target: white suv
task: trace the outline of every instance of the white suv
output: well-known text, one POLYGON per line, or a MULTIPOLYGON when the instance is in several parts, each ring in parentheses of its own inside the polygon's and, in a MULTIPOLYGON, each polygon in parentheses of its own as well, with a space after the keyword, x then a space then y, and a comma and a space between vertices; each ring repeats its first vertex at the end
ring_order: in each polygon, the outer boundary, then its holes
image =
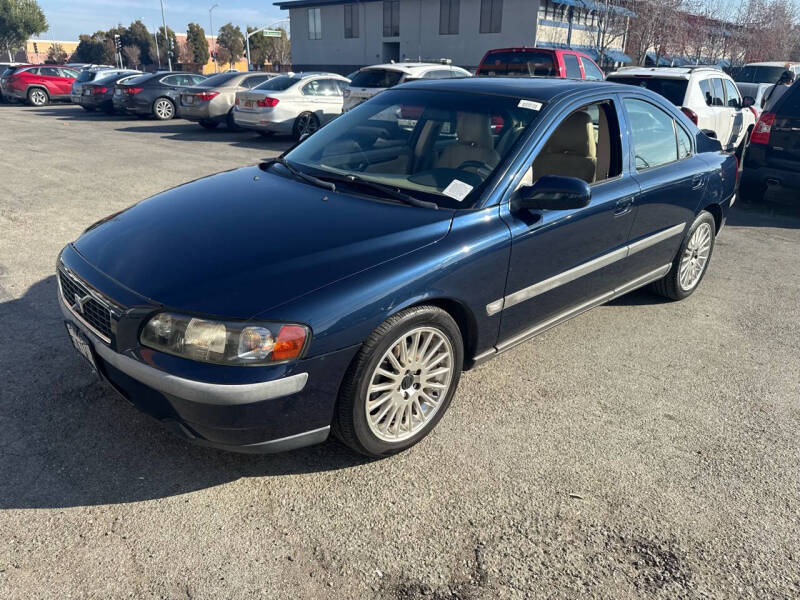
POLYGON ((744 101, 732 78, 720 70, 712 67, 658 68, 632 67, 622 69, 607 76, 608 81, 644 87, 662 95, 682 110, 701 130, 713 131, 717 140, 722 144, 724 150, 741 152, 747 140, 748 132, 755 124, 754 112, 748 109, 755 102, 753 98, 745 97, 744 101))
POLYGON ((473 73, 445 62, 439 63, 418 63, 402 62, 377 65, 364 67, 352 75, 350 85, 344 90, 344 108, 345 112, 357 106, 378 93, 384 90, 404 82, 420 79, 442 79, 471 77, 473 73))

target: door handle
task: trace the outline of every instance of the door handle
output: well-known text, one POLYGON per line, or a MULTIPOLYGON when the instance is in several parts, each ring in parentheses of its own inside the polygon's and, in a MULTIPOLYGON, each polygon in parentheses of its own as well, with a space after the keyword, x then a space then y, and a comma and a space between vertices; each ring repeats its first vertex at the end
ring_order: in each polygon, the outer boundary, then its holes
POLYGON ((627 213, 631 210, 634 200, 633 196, 629 196, 617 200, 614 212, 614 216, 621 216, 627 213))

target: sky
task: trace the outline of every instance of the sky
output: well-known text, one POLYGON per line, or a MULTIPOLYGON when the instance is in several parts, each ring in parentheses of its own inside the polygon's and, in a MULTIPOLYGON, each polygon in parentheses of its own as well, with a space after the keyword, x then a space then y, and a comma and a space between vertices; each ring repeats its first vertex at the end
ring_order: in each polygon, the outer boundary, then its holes
MULTIPOLYGON (((151 31, 162 24, 159 0, 38 0, 50 26, 49 31, 38 37, 45 39, 66 41, 77 40, 79 34, 108 29, 120 23, 127 25, 140 18, 151 31)), ((164 0, 164 8, 168 27, 177 32, 185 32, 189 22, 199 23, 209 35, 209 8, 214 4, 220 5, 212 11, 215 31, 224 23, 233 22, 244 30, 246 25, 266 27, 278 20, 288 18, 288 11, 282 11, 273 5, 274 0, 164 0)), ((288 23, 284 22, 277 25, 288 28, 288 23)))

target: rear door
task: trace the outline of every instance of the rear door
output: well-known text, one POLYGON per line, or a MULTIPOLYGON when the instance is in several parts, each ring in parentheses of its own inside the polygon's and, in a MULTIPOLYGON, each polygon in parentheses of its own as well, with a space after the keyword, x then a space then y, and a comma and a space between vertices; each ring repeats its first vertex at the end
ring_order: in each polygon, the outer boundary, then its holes
POLYGON ((732 148, 737 147, 744 132, 744 121, 743 110, 741 106, 742 100, 739 92, 732 80, 726 79, 722 79, 726 98, 726 110, 729 114, 731 126, 730 133, 727 143, 723 141, 723 147, 732 148))
POLYGON ((64 92, 63 79, 58 68, 46 66, 46 67, 39 67, 39 78, 41 82, 47 89, 51 97, 69 94, 69 90, 65 91, 64 92))
POLYGON ((723 80, 718 77, 711 78, 712 94, 712 103, 711 110, 716 125, 715 130, 718 139, 725 149, 728 147, 733 127, 734 116, 733 111, 726 106, 725 94, 723 80))
POLYGON ((315 99, 316 103, 322 112, 322 118, 323 122, 328 121, 341 114, 343 105, 343 96, 336 79, 320 79, 310 83, 317 84, 315 99))
POLYGON ((773 168, 800 174, 800 83, 796 83, 783 96, 775 106, 776 116, 771 132, 767 153, 768 165, 773 168))

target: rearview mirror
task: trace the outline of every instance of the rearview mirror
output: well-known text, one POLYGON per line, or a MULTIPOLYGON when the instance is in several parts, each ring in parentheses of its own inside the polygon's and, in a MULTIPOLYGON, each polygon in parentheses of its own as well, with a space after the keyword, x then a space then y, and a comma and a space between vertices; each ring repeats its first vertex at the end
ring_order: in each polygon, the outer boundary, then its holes
POLYGON ((755 98, 751 96, 744 96, 742 100, 742 107, 745 108, 753 106, 756 104, 755 98))
POLYGON ((531 186, 523 186, 519 191, 517 203, 520 208, 539 210, 564 210, 582 208, 589 204, 591 197, 591 189, 588 183, 578 178, 559 176, 542 176, 531 186))

